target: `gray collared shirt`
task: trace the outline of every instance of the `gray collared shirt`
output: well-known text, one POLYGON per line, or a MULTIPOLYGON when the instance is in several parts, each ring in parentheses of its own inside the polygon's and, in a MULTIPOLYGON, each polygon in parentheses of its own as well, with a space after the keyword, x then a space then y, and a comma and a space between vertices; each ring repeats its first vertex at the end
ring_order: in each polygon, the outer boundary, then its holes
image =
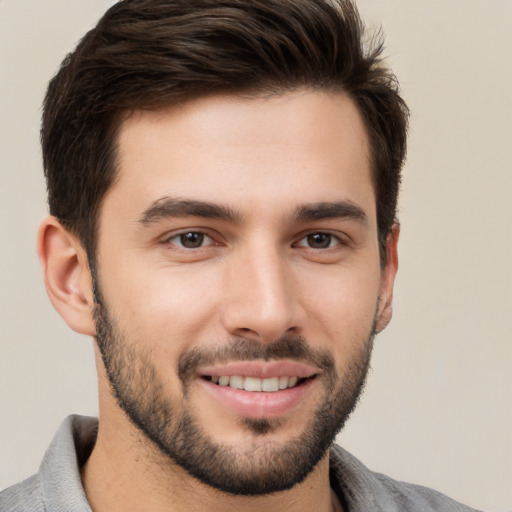
MULTIPOLYGON (((43 459, 38 473, 24 481, 6 489, 0 493, 0 512, 92 512, 81 482, 80 468, 85 462, 93 449, 97 434, 98 423, 95 418, 74 415, 66 418, 59 428, 43 459)), ((338 495, 344 507, 345 512, 478 512, 426 487, 396 481, 384 475, 372 472, 350 454, 335 444, 331 447, 330 456, 331 485, 338 495)))

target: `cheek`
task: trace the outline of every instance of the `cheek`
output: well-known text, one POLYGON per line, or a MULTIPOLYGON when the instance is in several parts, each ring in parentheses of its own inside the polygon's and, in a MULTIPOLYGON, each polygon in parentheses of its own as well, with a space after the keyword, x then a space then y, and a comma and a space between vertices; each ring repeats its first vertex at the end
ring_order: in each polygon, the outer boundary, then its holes
POLYGON ((108 282, 102 283, 102 290, 113 315, 122 323, 124 331, 129 333, 132 339, 143 339, 146 345, 158 346, 162 350, 184 350, 201 336, 201 332, 209 326, 216 309, 218 285, 215 281, 215 276, 208 273, 196 271, 190 268, 166 267, 144 269, 144 265, 130 265, 130 271, 124 264, 112 269, 108 275, 108 282))
POLYGON ((336 271, 331 270, 324 275, 318 274, 312 275, 302 283, 304 307, 310 320, 310 328, 324 333, 334 345, 333 350, 343 350, 355 344, 359 345, 368 338, 372 328, 376 311, 380 284, 380 272, 378 266, 361 266, 361 268, 348 270, 341 268, 336 271), (313 325, 313 318, 316 325, 313 325))

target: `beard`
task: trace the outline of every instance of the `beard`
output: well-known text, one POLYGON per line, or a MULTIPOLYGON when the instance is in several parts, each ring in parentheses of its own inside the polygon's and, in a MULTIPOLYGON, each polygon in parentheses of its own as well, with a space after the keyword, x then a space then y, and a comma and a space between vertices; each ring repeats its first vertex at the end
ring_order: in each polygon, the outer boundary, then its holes
POLYGON ((96 325, 96 339, 113 395, 134 426, 165 455, 202 483, 228 494, 254 496, 288 490, 305 479, 323 457, 355 407, 363 388, 368 370, 375 331, 373 326, 366 338, 357 341, 358 349, 345 364, 345 368, 342 378, 337 374, 334 358, 330 352, 311 349, 303 338, 295 336, 283 337, 269 344, 242 338, 233 339, 218 348, 197 348, 183 352, 179 357, 176 370, 182 389, 171 397, 154 362, 155 357, 143 342, 129 337, 111 316, 96 285, 96 304, 94 313, 96 325), (244 361, 285 359, 312 365, 322 370, 315 378, 322 380, 323 395, 310 419, 305 422, 301 433, 283 442, 274 441, 264 437, 278 430, 283 421, 279 418, 241 418, 240 427, 253 435, 253 444, 244 450, 216 442, 208 435, 207 425, 199 424, 192 405, 187 400, 191 384, 196 376, 196 369, 201 365, 237 360, 244 361))

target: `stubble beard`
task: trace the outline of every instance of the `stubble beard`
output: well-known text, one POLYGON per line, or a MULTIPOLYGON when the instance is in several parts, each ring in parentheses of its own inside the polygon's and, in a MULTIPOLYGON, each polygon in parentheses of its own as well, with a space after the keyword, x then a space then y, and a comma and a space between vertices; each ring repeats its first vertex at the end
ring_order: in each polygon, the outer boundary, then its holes
POLYGON ((182 385, 181 394, 176 392, 176 398, 169 397, 149 351, 141 341, 130 340, 126 333, 122 333, 108 311, 96 286, 96 305, 95 309, 96 337, 112 392, 121 408, 135 426, 167 456, 198 480, 218 490, 235 495, 256 496, 287 490, 301 482, 308 476, 325 454, 355 407, 363 389, 369 366, 375 329, 359 344, 360 348, 348 363, 342 379, 338 378, 332 354, 311 349, 302 338, 293 336, 281 338, 270 344, 261 344, 255 340, 239 339, 232 340, 216 350, 195 349, 181 354, 176 369, 182 385), (281 419, 264 419, 242 418, 240 426, 253 435, 254 444, 244 451, 211 440, 205 427, 199 423, 187 401, 187 395, 197 367, 201 364, 231 360, 274 360, 285 358, 321 367, 324 391, 323 399, 298 436, 279 443, 266 440, 265 436, 279 430, 281 419))

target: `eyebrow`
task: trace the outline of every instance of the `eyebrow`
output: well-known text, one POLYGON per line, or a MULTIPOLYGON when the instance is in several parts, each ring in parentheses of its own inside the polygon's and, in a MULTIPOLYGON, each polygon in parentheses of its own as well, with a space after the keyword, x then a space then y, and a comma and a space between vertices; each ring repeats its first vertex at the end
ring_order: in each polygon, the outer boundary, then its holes
POLYGON ((146 225, 157 222, 162 219, 176 217, 186 217, 190 216, 224 220, 232 222, 237 222, 241 218, 230 207, 203 201, 180 199, 166 196, 154 201, 141 215, 137 221, 141 224, 146 225))
POLYGON ((350 201, 341 201, 339 202, 323 202, 304 205, 298 208, 295 213, 295 217, 298 221, 305 222, 327 219, 346 219, 359 221, 364 224, 368 224, 368 219, 366 213, 361 207, 350 201))
MULTIPOLYGON (((204 201, 181 199, 167 196, 155 200, 139 217, 138 222, 143 225, 151 224, 167 218, 192 217, 198 217, 223 220, 230 222, 240 222, 241 216, 228 206, 204 201)), ((344 219, 357 220, 367 225, 367 215, 361 207, 349 201, 342 201, 338 202, 324 202, 302 205, 295 210, 293 217, 299 222, 308 222, 326 219, 344 219)))

